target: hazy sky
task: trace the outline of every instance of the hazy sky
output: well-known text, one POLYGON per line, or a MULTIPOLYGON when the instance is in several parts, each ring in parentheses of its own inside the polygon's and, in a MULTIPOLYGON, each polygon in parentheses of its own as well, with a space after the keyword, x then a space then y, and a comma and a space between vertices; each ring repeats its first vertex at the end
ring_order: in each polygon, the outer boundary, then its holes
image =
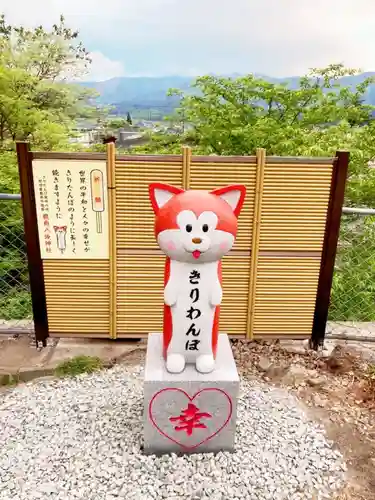
POLYGON ((311 67, 321 67, 334 62, 342 62, 348 66, 368 70, 375 70, 375 0, 93 0, 0 0, 0 11, 6 14, 8 22, 29 25, 50 25, 58 19, 60 13, 64 14, 69 25, 79 30, 86 48, 92 53, 93 61, 91 72, 85 79, 102 80, 117 76, 130 76, 143 75, 156 76, 177 74, 190 75, 213 73, 255 72, 275 76, 301 75, 311 67))

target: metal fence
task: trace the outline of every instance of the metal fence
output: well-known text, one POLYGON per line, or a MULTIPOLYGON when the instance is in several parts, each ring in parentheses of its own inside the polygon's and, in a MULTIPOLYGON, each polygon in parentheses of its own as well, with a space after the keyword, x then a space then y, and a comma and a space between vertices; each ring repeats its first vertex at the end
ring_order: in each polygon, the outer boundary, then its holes
POLYGON ((375 209, 344 208, 341 223, 340 234, 336 259, 329 316, 329 320, 338 323, 343 323, 351 330, 364 330, 369 331, 374 329, 362 324, 370 322, 375 323, 375 209))
MULTIPOLYGON (((364 322, 375 322, 375 209, 362 209, 344 208, 341 223, 341 227, 332 292, 329 320, 336 323, 349 325, 353 328, 362 329, 364 322)), ((32 328, 32 321, 31 300, 28 279, 27 262, 20 195, 0 194, 0 332, 15 331, 32 328)))
POLYGON ((20 204, 21 195, 0 194, 0 332, 16 331, 32 327, 32 319, 31 298, 29 286, 26 251, 21 202, 20 204))

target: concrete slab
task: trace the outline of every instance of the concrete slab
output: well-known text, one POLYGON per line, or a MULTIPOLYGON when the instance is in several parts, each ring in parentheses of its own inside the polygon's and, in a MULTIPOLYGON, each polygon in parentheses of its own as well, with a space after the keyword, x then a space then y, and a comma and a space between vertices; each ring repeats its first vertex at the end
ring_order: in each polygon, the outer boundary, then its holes
POLYGON ((33 366, 38 368, 43 366, 47 361, 51 354, 53 348, 52 344, 41 350, 36 349, 35 345, 32 340, 28 335, 24 335, 17 338, 5 338, 0 340, 0 371, 9 372, 13 372, 25 367, 33 366))
POLYGON ((68 338, 64 339, 48 338, 47 348, 37 349, 32 336, 26 335, 21 335, 15 338, 0 338, 0 385, 7 385, 10 379, 25 382, 33 379, 52 375, 59 364, 72 358, 82 355, 100 357, 105 367, 119 362, 132 352, 136 353, 146 349, 147 345, 146 339, 139 341, 100 339, 82 339, 68 338))
POLYGON ((7 320, 0 318, 0 332, 6 332, 12 330, 22 331, 29 332, 33 332, 34 328, 34 324, 33 320, 29 319, 23 320, 7 320))
POLYGON ((56 345, 50 358, 45 366, 46 368, 55 367, 61 363, 77 356, 86 356, 99 357, 104 363, 112 361, 118 362, 129 353, 138 349, 145 349, 147 344, 141 341, 114 340, 98 339, 86 339, 62 338, 56 345))

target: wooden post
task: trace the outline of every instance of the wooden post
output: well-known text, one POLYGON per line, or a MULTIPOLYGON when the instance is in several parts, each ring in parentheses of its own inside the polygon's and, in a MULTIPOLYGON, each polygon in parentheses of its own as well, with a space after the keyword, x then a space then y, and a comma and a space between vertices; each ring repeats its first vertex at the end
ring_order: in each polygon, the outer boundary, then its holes
POLYGON ((43 263, 41 257, 37 219, 31 156, 28 142, 17 142, 16 147, 18 160, 21 195, 27 256, 32 304, 35 334, 37 348, 40 341, 46 347, 46 339, 49 337, 45 285, 44 280, 43 263))
POLYGON ((109 208, 108 212, 109 222, 109 243, 110 283, 110 337, 114 340, 117 336, 117 254, 116 231, 116 199, 115 158, 115 141, 107 143, 107 168, 108 190, 108 204, 109 208))
POLYGON ((321 261, 321 265, 318 286, 311 339, 310 343, 312 348, 316 349, 324 343, 325 332, 328 315, 336 254, 340 228, 340 223, 345 191, 345 187, 350 156, 348 152, 337 152, 334 160, 329 201, 321 261))
POLYGON ((183 189, 188 190, 190 185, 190 173, 191 157, 192 153, 191 152, 191 148, 187 146, 183 146, 182 151, 182 157, 183 167, 182 171, 183 183, 183 189))
POLYGON ((246 335, 248 339, 253 339, 253 333, 255 310, 257 274, 260 234, 260 228, 262 212, 263 190, 265 169, 266 153, 265 149, 257 149, 257 160, 256 183, 253 223, 251 256, 250 257, 251 261, 249 273, 249 286, 248 305, 247 328, 246 335))

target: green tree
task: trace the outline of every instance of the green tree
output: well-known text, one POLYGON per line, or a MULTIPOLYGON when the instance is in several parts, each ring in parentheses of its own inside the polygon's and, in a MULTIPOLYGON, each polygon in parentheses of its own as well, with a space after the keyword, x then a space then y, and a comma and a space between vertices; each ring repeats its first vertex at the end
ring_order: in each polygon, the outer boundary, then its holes
POLYGON ((206 146, 208 152, 220 154, 253 154, 257 147, 266 147, 270 154, 284 154, 290 150, 290 154, 303 154, 307 151, 319 154, 329 146, 331 137, 335 140, 337 136, 350 138, 353 123, 363 123, 371 119, 373 107, 362 104, 361 100, 371 80, 367 80, 354 90, 340 86, 338 79, 347 74, 354 74, 354 70, 348 70, 339 65, 333 65, 325 69, 315 69, 300 79, 299 87, 295 89, 289 88, 287 84, 279 84, 271 83, 251 75, 234 79, 209 76, 198 78, 195 84, 199 95, 186 95, 182 97, 180 112, 193 125, 198 141, 206 146))
POLYGON ((108 118, 105 122, 105 126, 110 130, 117 131, 122 128, 128 128, 128 125, 127 120, 126 120, 122 118, 108 118))
POLYGON ((181 154, 181 138, 177 135, 168 134, 162 133, 146 133, 145 136, 148 140, 148 142, 142 145, 137 146, 133 146, 131 149, 133 154, 181 154))
POLYGON ((78 85, 68 84, 66 80, 70 80, 85 72, 91 60, 86 50, 78 39, 78 33, 66 27, 63 16, 60 17, 60 22, 47 31, 41 26, 31 30, 22 27, 8 25, 3 14, 0 18, 0 147, 7 147, 15 140, 27 139, 48 148, 61 147, 63 138, 67 139, 75 120, 79 117, 95 117, 95 108, 89 104, 94 94, 78 85))
POLYGON ((3 51, 11 50, 11 54, 7 54, 7 66, 13 69, 22 69, 41 80, 55 81, 60 80, 71 80, 86 71, 91 60, 87 51, 78 37, 78 32, 66 27, 64 16, 60 16, 59 23, 53 25, 51 30, 47 31, 41 25, 34 29, 27 29, 21 26, 13 26, 6 24, 5 15, 0 15, 0 43, 3 51))
POLYGON ((131 112, 127 112, 127 116, 126 120, 129 125, 132 125, 132 119, 130 113, 131 112))
MULTIPOLYGON (((86 70, 90 60, 87 52, 78 38, 78 33, 67 28, 63 18, 48 31, 41 26, 31 31, 23 27, 7 25, 4 16, 0 16, 0 193, 19 193, 18 171, 14 147, 14 140, 30 140, 33 148, 44 149, 72 149, 77 146, 69 143, 76 120, 81 117, 96 118, 99 110, 90 104, 93 94, 80 86, 66 83, 86 70)), ((31 311, 23 231, 23 225, 21 205, 19 201, 0 201, 0 318, 19 319, 29 316, 31 311)))
MULTIPOLYGON (((196 79, 196 95, 182 94, 179 116, 186 119, 194 128, 189 134, 196 151, 221 155, 252 155, 259 146, 265 148, 270 155, 332 156, 337 149, 350 150, 351 158, 345 205, 375 207, 375 171, 369 168, 369 162, 375 158, 375 123, 372 119, 375 107, 364 104, 372 79, 367 79, 354 87, 343 86, 340 78, 349 75, 354 75, 358 72, 339 65, 332 65, 324 69, 314 69, 307 75, 301 78, 297 88, 268 82, 251 75, 235 79, 208 76, 196 79)), ((337 264, 333 287, 331 319, 342 320, 374 321, 374 262, 375 235, 373 229, 373 217, 353 226, 350 218, 343 217, 337 264)))
POLYGON ((375 195, 371 201, 367 189, 360 191, 356 188, 364 183, 370 188, 375 185, 367 163, 375 157, 375 127, 372 118, 375 107, 364 104, 364 99, 369 87, 373 80, 369 78, 354 87, 342 86, 339 79, 346 75, 356 75, 357 71, 345 68, 341 65, 332 65, 323 69, 314 69, 300 79, 298 88, 292 88, 287 84, 271 83, 252 75, 233 79, 210 76, 200 77, 195 82, 196 91, 195 95, 175 92, 182 100, 177 114, 194 128, 189 133, 190 140, 198 150, 207 154, 230 155, 247 155, 255 153, 256 148, 264 147, 270 155, 302 155, 318 156, 333 155, 337 149, 347 149, 351 151, 350 181, 353 188, 348 189, 348 202, 354 202, 358 204, 375 203, 375 195))

